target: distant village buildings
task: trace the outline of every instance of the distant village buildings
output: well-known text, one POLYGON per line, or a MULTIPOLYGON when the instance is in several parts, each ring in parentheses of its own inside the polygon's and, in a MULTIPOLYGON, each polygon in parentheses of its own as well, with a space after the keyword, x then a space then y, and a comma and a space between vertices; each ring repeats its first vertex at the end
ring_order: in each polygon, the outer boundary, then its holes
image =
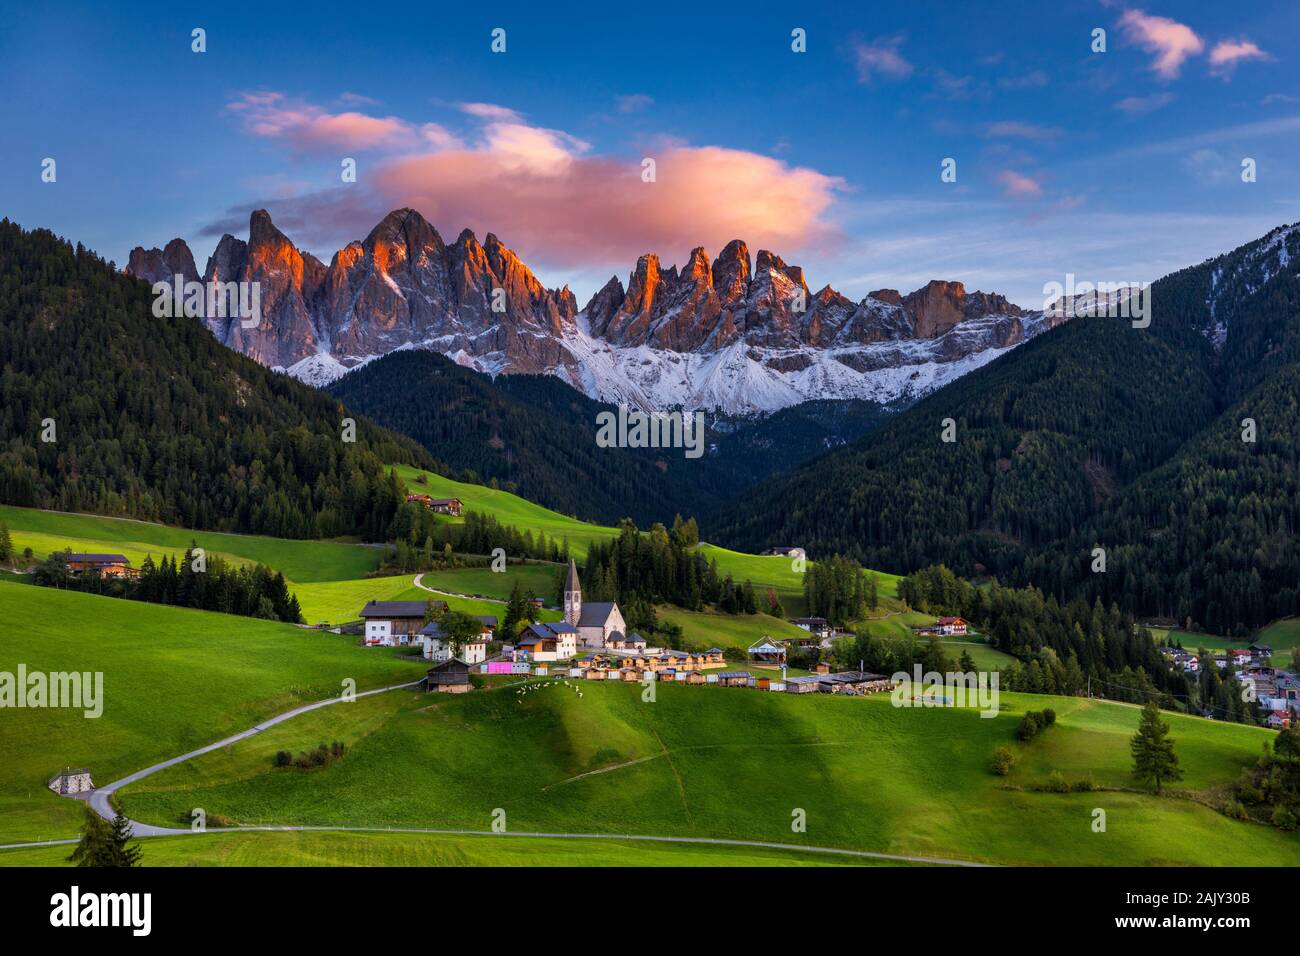
POLYGON ((83 553, 65 552, 65 566, 68 573, 75 576, 84 571, 96 572, 105 577, 122 578, 134 578, 140 575, 139 569, 132 567, 129 560, 123 554, 109 553, 83 553))
POLYGON ((782 556, 797 559, 806 559, 806 552, 804 548, 800 547, 776 547, 767 549, 760 553, 764 556, 782 556))

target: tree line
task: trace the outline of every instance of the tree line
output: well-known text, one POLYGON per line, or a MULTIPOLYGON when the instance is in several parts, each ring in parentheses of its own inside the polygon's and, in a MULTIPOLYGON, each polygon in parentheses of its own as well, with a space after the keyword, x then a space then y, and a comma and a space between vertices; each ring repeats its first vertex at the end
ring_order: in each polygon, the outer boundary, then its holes
POLYGON ((91 569, 71 574, 67 568, 69 552, 53 552, 37 567, 33 580, 39 585, 127 599, 293 623, 305 623, 296 596, 290 593, 284 575, 263 565, 234 565, 215 555, 196 556, 193 544, 181 560, 166 556, 156 563, 150 554, 141 564, 138 577, 108 576, 91 569))

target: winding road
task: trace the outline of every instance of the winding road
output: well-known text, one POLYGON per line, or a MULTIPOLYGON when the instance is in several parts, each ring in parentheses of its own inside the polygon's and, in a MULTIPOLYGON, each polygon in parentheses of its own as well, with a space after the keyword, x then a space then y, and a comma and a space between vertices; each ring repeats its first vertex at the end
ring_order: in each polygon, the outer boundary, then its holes
MULTIPOLYGON (((631 840, 652 842, 747 847, 909 863, 973 867, 987 865, 970 861, 799 844, 719 838, 636 834, 507 831, 503 832, 474 830, 362 825, 264 825, 212 828, 201 831, 184 828, 161 827, 130 820, 134 835, 143 838, 241 832, 380 832, 461 836, 499 836, 542 839, 631 840)), ((102 817, 111 821, 115 816, 110 797, 118 790, 167 768, 245 739, 299 715, 346 701, 341 696, 299 706, 208 745, 150 766, 92 791, 88 803, 102 817)), ((76 844, 78 839, 63 839, 0 845, 0 850, 76 844)), ((358 698, 416 686, 419 680, 358 693, 358 698)))

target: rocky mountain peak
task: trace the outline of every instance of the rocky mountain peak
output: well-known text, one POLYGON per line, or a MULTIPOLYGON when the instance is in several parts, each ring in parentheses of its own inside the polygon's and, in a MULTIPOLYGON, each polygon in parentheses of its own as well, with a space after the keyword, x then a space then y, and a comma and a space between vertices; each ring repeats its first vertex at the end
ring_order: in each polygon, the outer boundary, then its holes
MULTIPOLYGON (((713 259, 703 245, 692 249, 679 269, 650 251, 638 258, 625 283, 614 275, 579 312, 570 289, 549 290, 496 233, 486 233, 482 245, 468 227, 449 246, 418 210, 403 208, 387 213, 362 240, 349 242, 324 265, 281 233, 265 210, 251 212, 248 242, 225 234, 208 260, 206 278, 261 284, 262 320, 252 329, 233 319, 208 318, 208 326, 222 342, 269 365, 283 367, 314 382, 327 382, 358 363, 410 345, 440 351, 488 372, 554 373, 594 396, 657 408, 694 402, 699 406, 732 410, 773 409, 812 397, 869 397, 884 400, 940 382, 973 357, 1011 346, 1046 326, 994 293, 967 293, 961 283, 936 280, 906 296, 883 288, 856 302, 827 285, 811 296, 803 268, 764 248, 752 258, 746 242, 734 238, 713 259), (933 369, 922 379, 906 369, 918 365, 933 369)), ((127 271, 142 278, 197 274, 185 244, 176 239, 161 250, 133 249, 127 271)))

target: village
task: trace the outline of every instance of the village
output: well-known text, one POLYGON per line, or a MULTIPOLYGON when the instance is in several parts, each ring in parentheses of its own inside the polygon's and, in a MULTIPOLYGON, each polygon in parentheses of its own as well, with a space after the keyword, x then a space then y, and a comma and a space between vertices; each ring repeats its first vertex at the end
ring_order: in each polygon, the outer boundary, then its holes
MULTIPOLYGON (((649 646, 645 638, 628 630, 617 602, 583 602, 576 564, 571 559, 564 591, 563 621, 529 624, 512 644, 502 644, 497 654, 488 656, 498 622, 495 616, 479 616, 480 633, 455 649, 437 620, 426 620, 431 603, 435 614, 446 609, 445 601, 371 601, 360 611, 366 645, 419 646, 423 657, 434 662, 424 682, 429 692, 464 693, 472 689, 471 672, 494 676, 557 677, 631 683, 672 682, 695 686, 745 687, 774 692, 860 695, 892 690, 895 684, 888 676, 861 671, 832 672, 826 661, 816 663, 809 675, 787 676, 786 660, 789 642, 763 638, 749 647, 746 655, 753 670, 733 670, 722 648, 692 651, 649 646)), ((834 631, 824 618, 796 618, 793 623, 810 634, 798 644, 827 647, 834 631)))
POLYGON ((1163 646, 1162 652, 1172 668, 1191 674, 1199 674, 1203 667, 1211 665, 1219 671, 1233 674, 1254 696, 1254 700, 1264 713, 1266 726, 1275 730, 1288 729, 1295 716, 1300 710, 1300 676, 1272 665, 1273 652, 1271 647, 1261 644, 1253 644, 1246 648, 1207 652, 1206 660, 1177 646, 1163 646))

